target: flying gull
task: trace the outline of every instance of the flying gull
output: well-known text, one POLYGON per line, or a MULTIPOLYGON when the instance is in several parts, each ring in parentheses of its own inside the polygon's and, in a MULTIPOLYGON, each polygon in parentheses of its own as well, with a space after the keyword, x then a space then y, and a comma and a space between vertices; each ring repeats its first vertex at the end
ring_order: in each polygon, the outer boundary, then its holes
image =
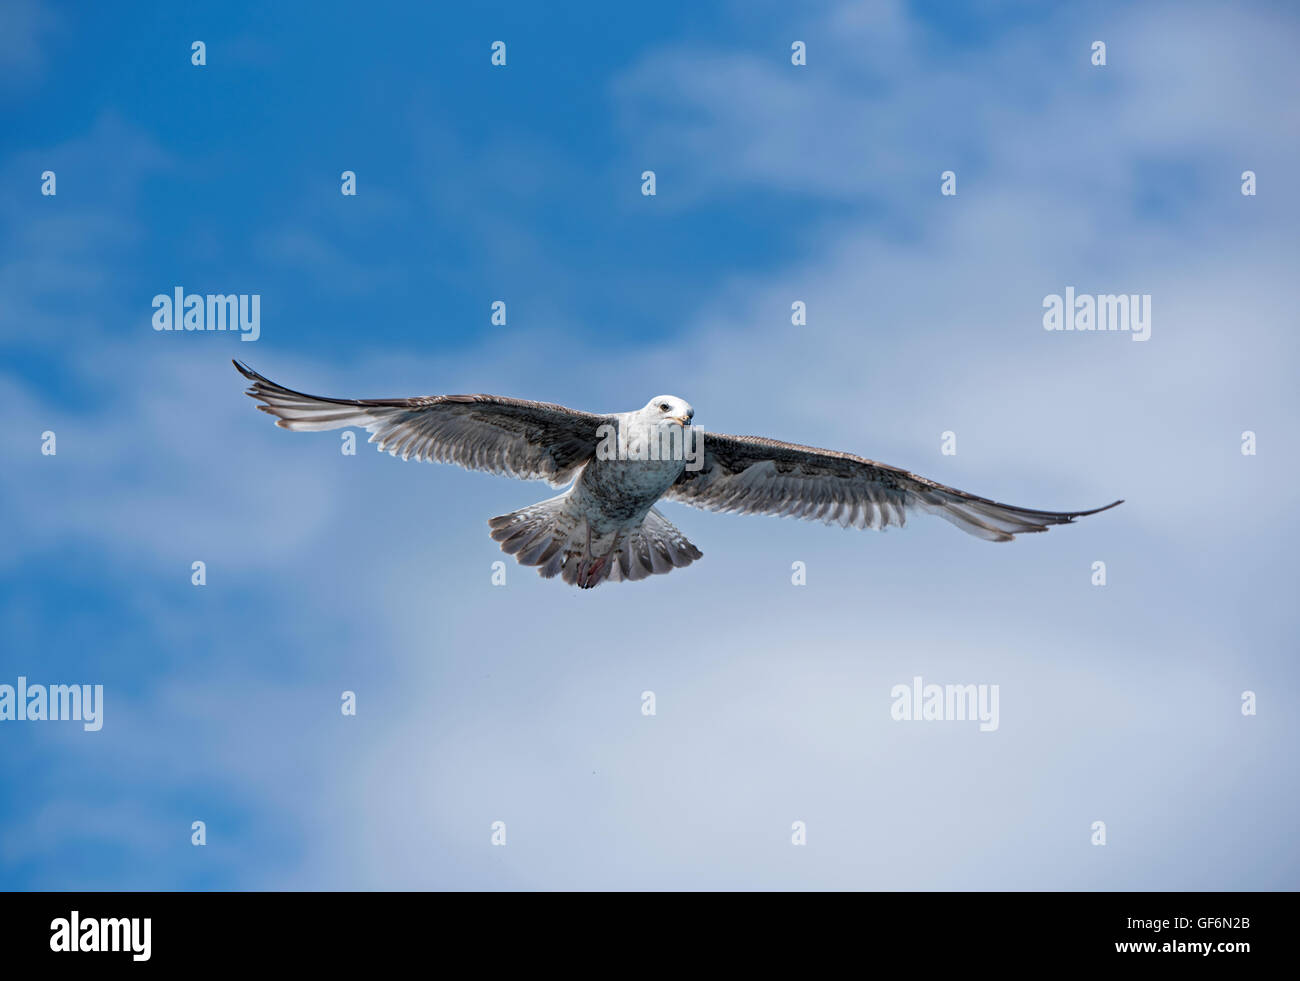
POLYGON ((448 463, 507 476, 572 486, 556 497, 489 520, 492 538, 522 564, 585 589, 607 581, 637 580, 689 565, 703 554, 653 506, 662 498, 713 511, 797 517, 859 528, 902 527, 907 511, 928 511, 985 540, 1002 542, 1117 506, 1121 501, 1088 511, 1058 512, 1022 508, 998 503, 862 457, 759 437, 704 433, 692 424, 694 409, 680 397, 658 396, 636 411, 601 415, 547 403, 480 394, 381 399, 340 399, 314 396, 284 388, 236 361, 234 366, 252 383, 247 392, 281 427, 299 432, 364 427, 379 450, 407 459, 448 463))

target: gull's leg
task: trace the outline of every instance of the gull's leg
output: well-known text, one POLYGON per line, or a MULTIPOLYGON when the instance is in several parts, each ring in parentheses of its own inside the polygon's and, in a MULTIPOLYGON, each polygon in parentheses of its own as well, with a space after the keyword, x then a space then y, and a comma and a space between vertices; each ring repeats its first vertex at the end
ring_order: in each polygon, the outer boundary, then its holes
POLYGON ((606 558, 610 563, 612 568, 618 565, 619 561, 619 550, 623 533, 620 531, 615 533, 611 547, 606 554, 606 558))
POLYGON ((598 583, 601 571, 605 561, 604 557, 595 558, 592 553, 592 537, 590 520, 586 523, 586 538, 585 557, 580 567, 578 585, 582 588, 590 588, 598 583))

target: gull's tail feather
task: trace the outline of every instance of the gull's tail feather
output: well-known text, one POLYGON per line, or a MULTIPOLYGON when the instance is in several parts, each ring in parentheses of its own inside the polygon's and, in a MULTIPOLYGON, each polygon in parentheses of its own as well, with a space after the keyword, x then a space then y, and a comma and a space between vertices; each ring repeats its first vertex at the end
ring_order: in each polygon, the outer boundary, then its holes
POLYGON ((611 581, 636 581, 654 574, 666 574, 676 568, 682 568, 703 557, 702 552, 653 507, 638 528, 621 535, 616 556, 607 575, 611 581))
POLYGON ((576 550, 585 540, 581 521, 566 508, 568 497, 567 493, 522 509, 489 519, 491 537, 498 542, 505 553, 515 555, 520 565, 541 566, 540 574, 547 577, 555 576, 564 564, 567 554, 576 550))
POLYGON ((538 567, 539 574, 547 579, 560 575, 564 582, 587 589, 606 581, 638 580, 685 566, 702 557, 702 553, 653 508, 638 529, 593 538, 586 520, 567 509, 568 493, 489 520, 491 536, 507 554, 515 555, 519 564, 538 567))

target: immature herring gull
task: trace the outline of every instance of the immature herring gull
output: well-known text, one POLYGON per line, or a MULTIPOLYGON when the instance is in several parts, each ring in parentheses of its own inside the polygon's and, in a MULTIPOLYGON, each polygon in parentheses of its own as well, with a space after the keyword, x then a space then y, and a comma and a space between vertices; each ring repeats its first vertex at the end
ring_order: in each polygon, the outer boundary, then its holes
POLYGON ((361 400, 317 397, 286 389, 236 361, 235 366, 252 383, 247 393, 285 429, 316 431, 353 427, 367 429, 378 448, 400 458, 449 463, 508 476, 571 486, 559 496, 489 520, 492 538, 523 565, 536 566, 540 574, 588 589, 604 581, 638 580, 691 564, 703 554, 653 506, 662 498, 714 511, 789 516, 861 528, 903 526, 906 511, 928 511, 983 539, 1001 542, 1116 506, 1120 501, 1088 511, 1056 512, 1015 507, 975 496, 902 470, 853 455, 757 437, 705 433, 692 425, 694 409, 681 398, 660 395, 632 413, 592 414, 554 404, 480 394, 361 400))

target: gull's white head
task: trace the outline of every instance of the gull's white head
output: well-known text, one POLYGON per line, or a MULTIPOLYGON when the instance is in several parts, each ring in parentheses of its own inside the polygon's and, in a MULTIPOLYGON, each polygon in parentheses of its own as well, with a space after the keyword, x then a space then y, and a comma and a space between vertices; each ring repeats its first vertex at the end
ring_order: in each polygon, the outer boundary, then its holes
POLYGON ((669 395, 662 395, 651 399, 639 413, 653 421, 668 421, 677 423, 683 426, 690 426, 695 410, 685 400, 669 395))

